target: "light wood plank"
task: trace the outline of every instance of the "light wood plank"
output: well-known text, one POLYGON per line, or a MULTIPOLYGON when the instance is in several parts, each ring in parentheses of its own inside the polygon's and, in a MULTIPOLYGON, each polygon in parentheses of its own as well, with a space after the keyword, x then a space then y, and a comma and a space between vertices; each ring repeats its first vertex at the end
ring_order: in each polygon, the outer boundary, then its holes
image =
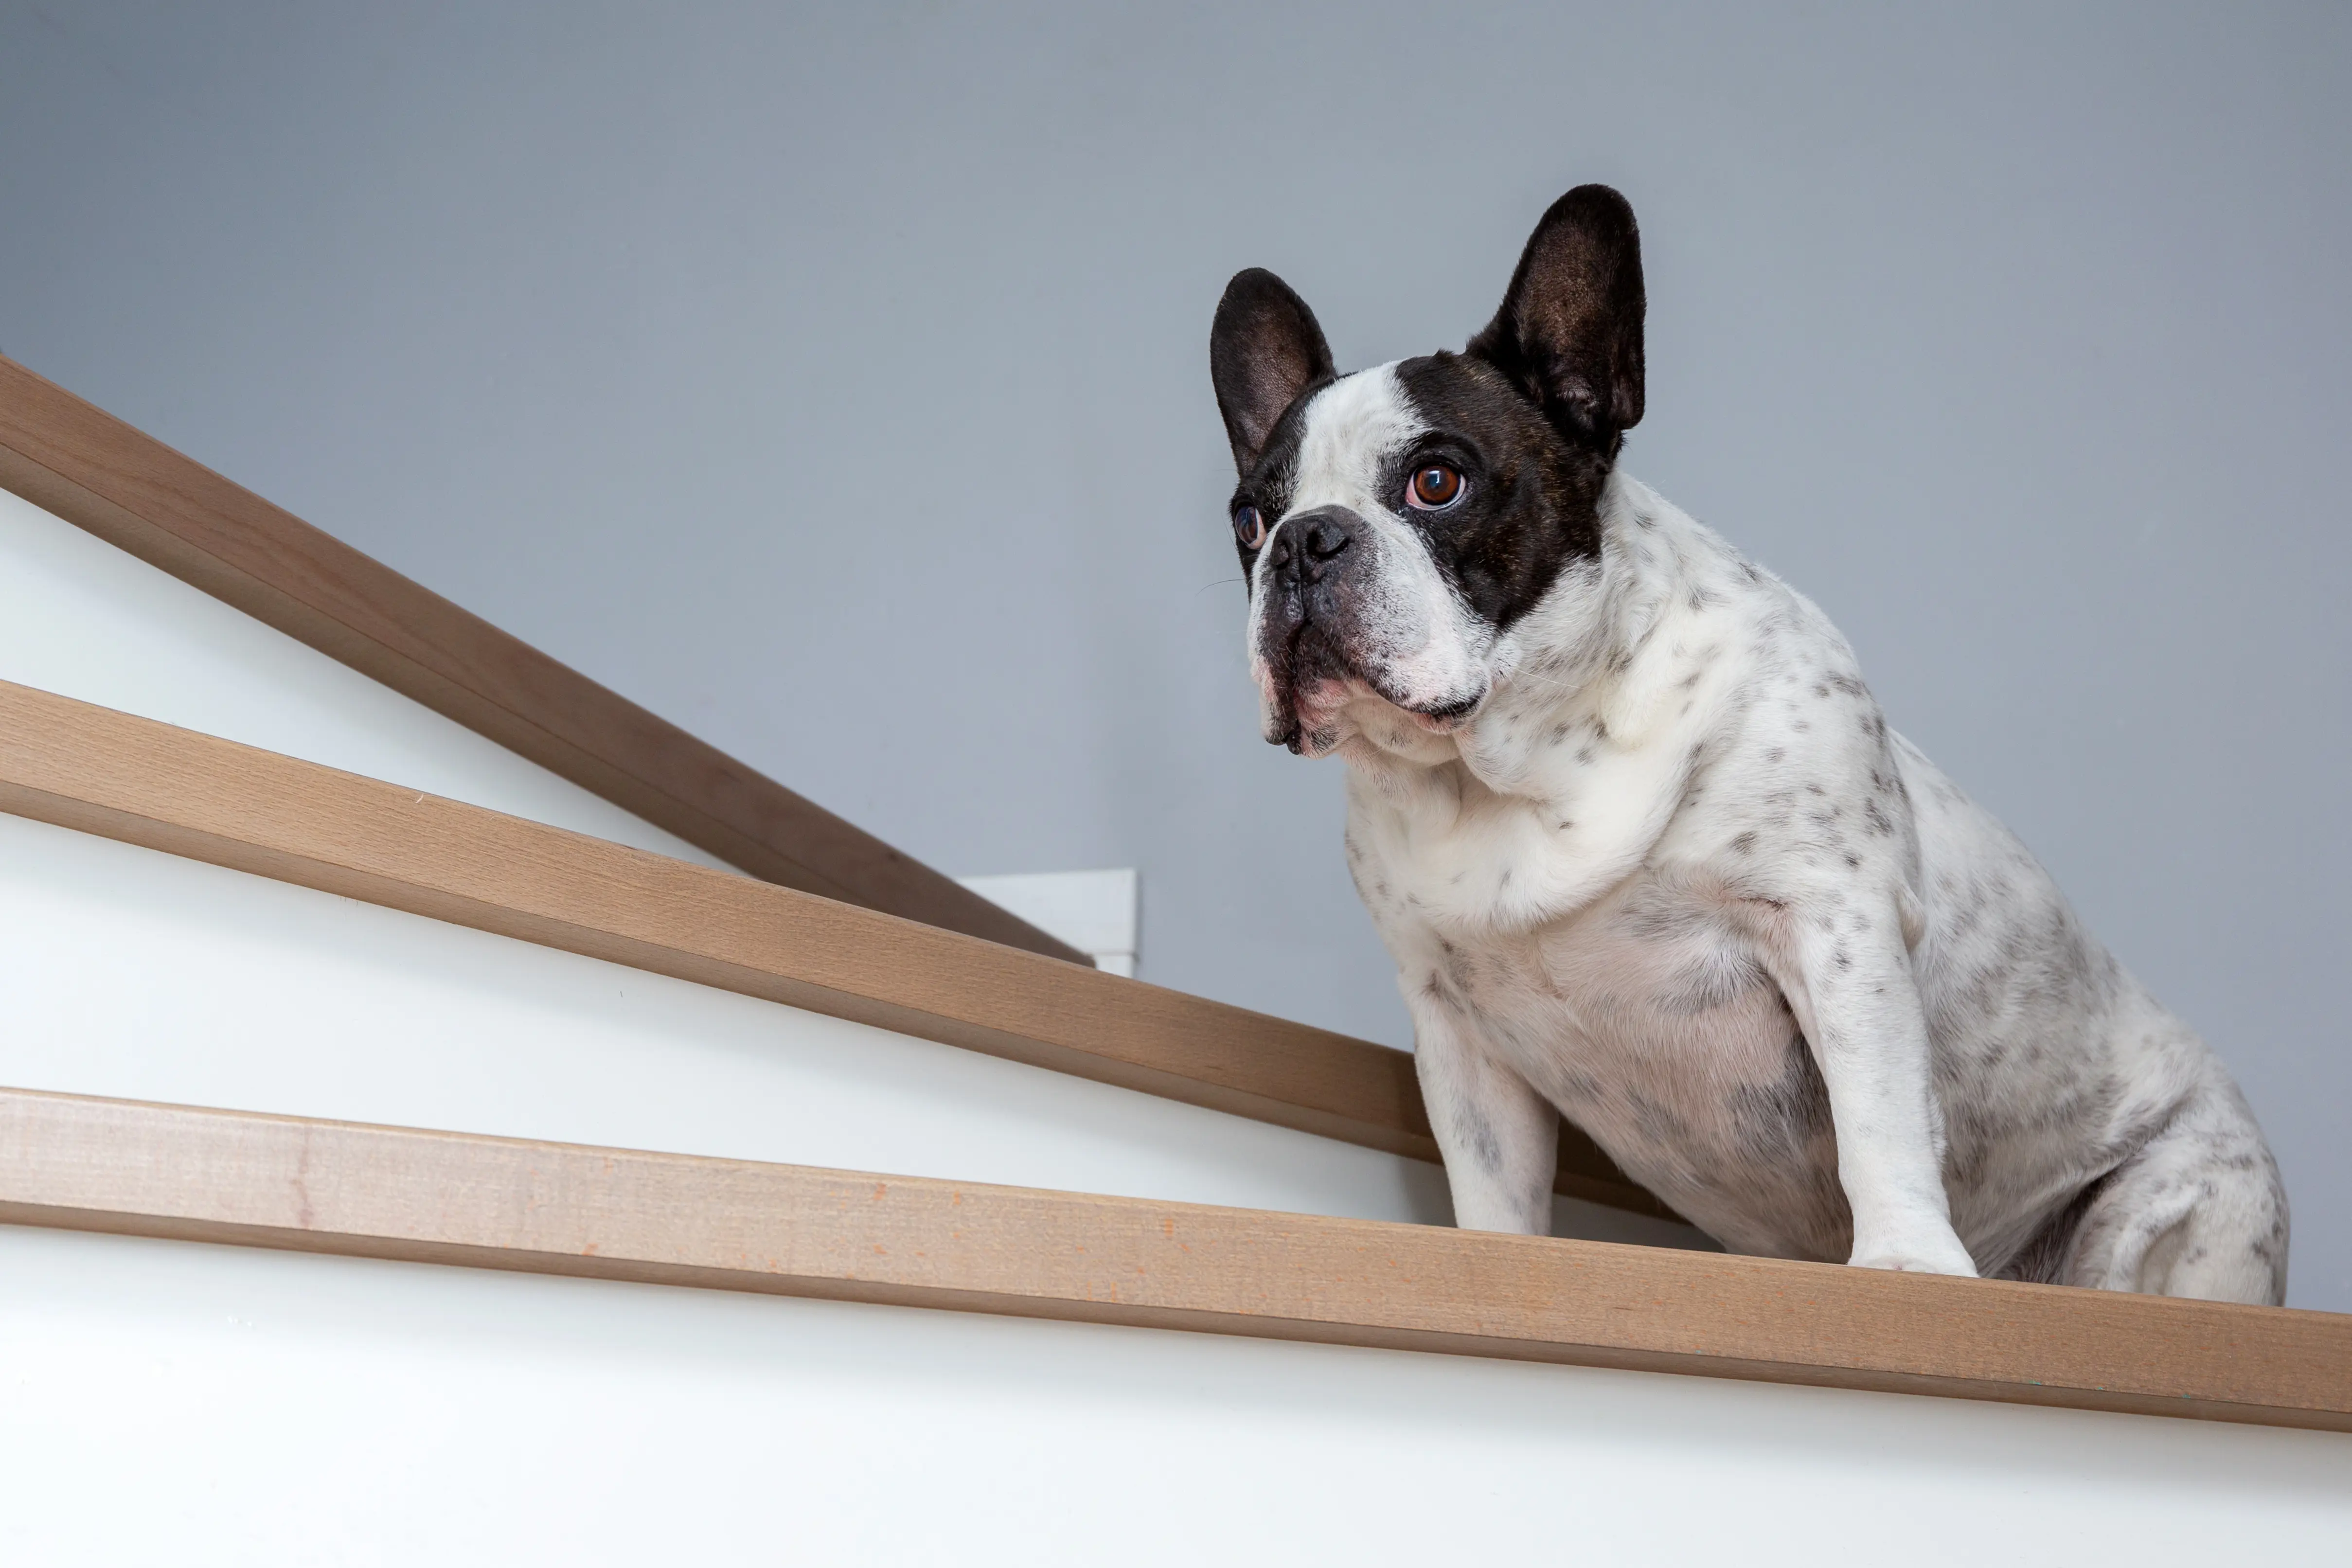
POLYGON ((1087 956, 722 752, 26 369, 0 355, 0 486, 746 871, 772 882, 1076 963, 1087 956))
MULTIPOLYGON (((446 921, 1433 1162, 1438 1159, 1409 1054, 851 906, 0 681, 0 810, 446 921)), ((1669 1214, 1578 1132, 1562 1133, 1559 1191, 1644 1214, 1669 1214)))
POLYGON ((1362 1221, 1286 1215, 0 1089, 0 1221, 396 1259, 1323 1342, 2352 1431, 2352 1317, 1362 1221))

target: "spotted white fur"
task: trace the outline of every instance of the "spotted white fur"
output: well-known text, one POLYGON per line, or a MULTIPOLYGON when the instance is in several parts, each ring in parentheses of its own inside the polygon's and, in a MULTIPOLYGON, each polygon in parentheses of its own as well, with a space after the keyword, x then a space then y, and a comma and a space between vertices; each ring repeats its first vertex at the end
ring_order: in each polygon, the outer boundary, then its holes
MULTIPOLYGON (((1558 1113, 1565 1111, 1636 1179, 1737 1252, 2256 1301, 2284 1299, 2287 1212, 2273 1162, 2242 1100, 2213 1056, 2092 939, 2023 846, 1886 727, 1848 645, 1815 606, 1621 470, 1606 481, 1599 556, 1571 562, 1535 608, 1498 635, 1464 606, 1380 474, 1423 426, 1391 365, 1333 381, 1307 405, 1295 487, 1277 525, 1319 506, 1345 506, 1371 528, 1354 675, 1298 696, 1309 752, 1337 752, 1349 763, 1347 855, 1414 1017, 1420 1072, 1463 1226, 1528 1233, 1548 1228, 1558 1113), (1479 699, 1468 717, 1443 722, 1409 710, 1479 699)), ((1254 573, 1250 648, 1273 726, 1276 692, 1265 663, 1265 556, 1254 573)))

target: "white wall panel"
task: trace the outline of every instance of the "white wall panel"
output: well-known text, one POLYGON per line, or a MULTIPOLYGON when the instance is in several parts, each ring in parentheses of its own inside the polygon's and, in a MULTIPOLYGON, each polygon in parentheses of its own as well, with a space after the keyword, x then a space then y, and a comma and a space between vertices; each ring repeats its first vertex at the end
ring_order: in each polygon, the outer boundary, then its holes
POLYGON ((1444 1214, 1433 1167, 1349 1145, 13 817, 0 816, 0 1083, 21 1087, 714 1155, 1377 1217, 1444 1214))
POLYGON ((0 679, 706 865, 724 867, 717 858, 432 710, 5 490, 0 490, 0 679))
POLYGON ((2352 1438, 2328 1435, 671 1289, 0 1227, 0 1530, 12 1563, 344 1563, 1375 1564, 1847 1564, 2315 1563, 2352 1560, 2352 1438))

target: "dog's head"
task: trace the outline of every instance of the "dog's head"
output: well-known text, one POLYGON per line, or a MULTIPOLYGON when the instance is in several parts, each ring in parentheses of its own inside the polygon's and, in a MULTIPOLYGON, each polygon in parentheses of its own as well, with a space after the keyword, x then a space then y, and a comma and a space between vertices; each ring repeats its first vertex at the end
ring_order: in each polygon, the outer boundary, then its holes
POLYGON ((1250 591, 1250 659, 1263 698, 1265 739, 1307 754, 1325 754, 1368 730, 1395 751, 1400 734, 1440 735, 1473 717, 1495 684, 1507 633, 1576 565, 1599 555, 1599 501, 1624 434, 1642 416, 1643 295, 1634 216, 1616 191, 1588 184, 1563 195, 1535 228, 1496 317, 1464 348, 1339 376, 1313 312, 1279 278, 1259 268, 1238 273, 1220 301, 1212 334, 1212 376, 1240 477, 1229 510, 1250 591))

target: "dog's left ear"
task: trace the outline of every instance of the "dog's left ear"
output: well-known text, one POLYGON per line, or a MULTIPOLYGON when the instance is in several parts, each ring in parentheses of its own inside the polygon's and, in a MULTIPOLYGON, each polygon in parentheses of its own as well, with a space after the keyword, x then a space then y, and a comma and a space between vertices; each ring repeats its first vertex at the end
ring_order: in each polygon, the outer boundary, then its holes
POLYGON ((1638 423, 1644 408, 1643 320, 1645 306, 1637 228, 1631 206, 1620 194, 1605 185, 1587 184, 1568 192, 1546 212, 1528 241, 1496 317, 1466 345, 1465 353, 1494 364, 1539 405, 1561 433, 1614 456, 1624 431, 1638 423))

